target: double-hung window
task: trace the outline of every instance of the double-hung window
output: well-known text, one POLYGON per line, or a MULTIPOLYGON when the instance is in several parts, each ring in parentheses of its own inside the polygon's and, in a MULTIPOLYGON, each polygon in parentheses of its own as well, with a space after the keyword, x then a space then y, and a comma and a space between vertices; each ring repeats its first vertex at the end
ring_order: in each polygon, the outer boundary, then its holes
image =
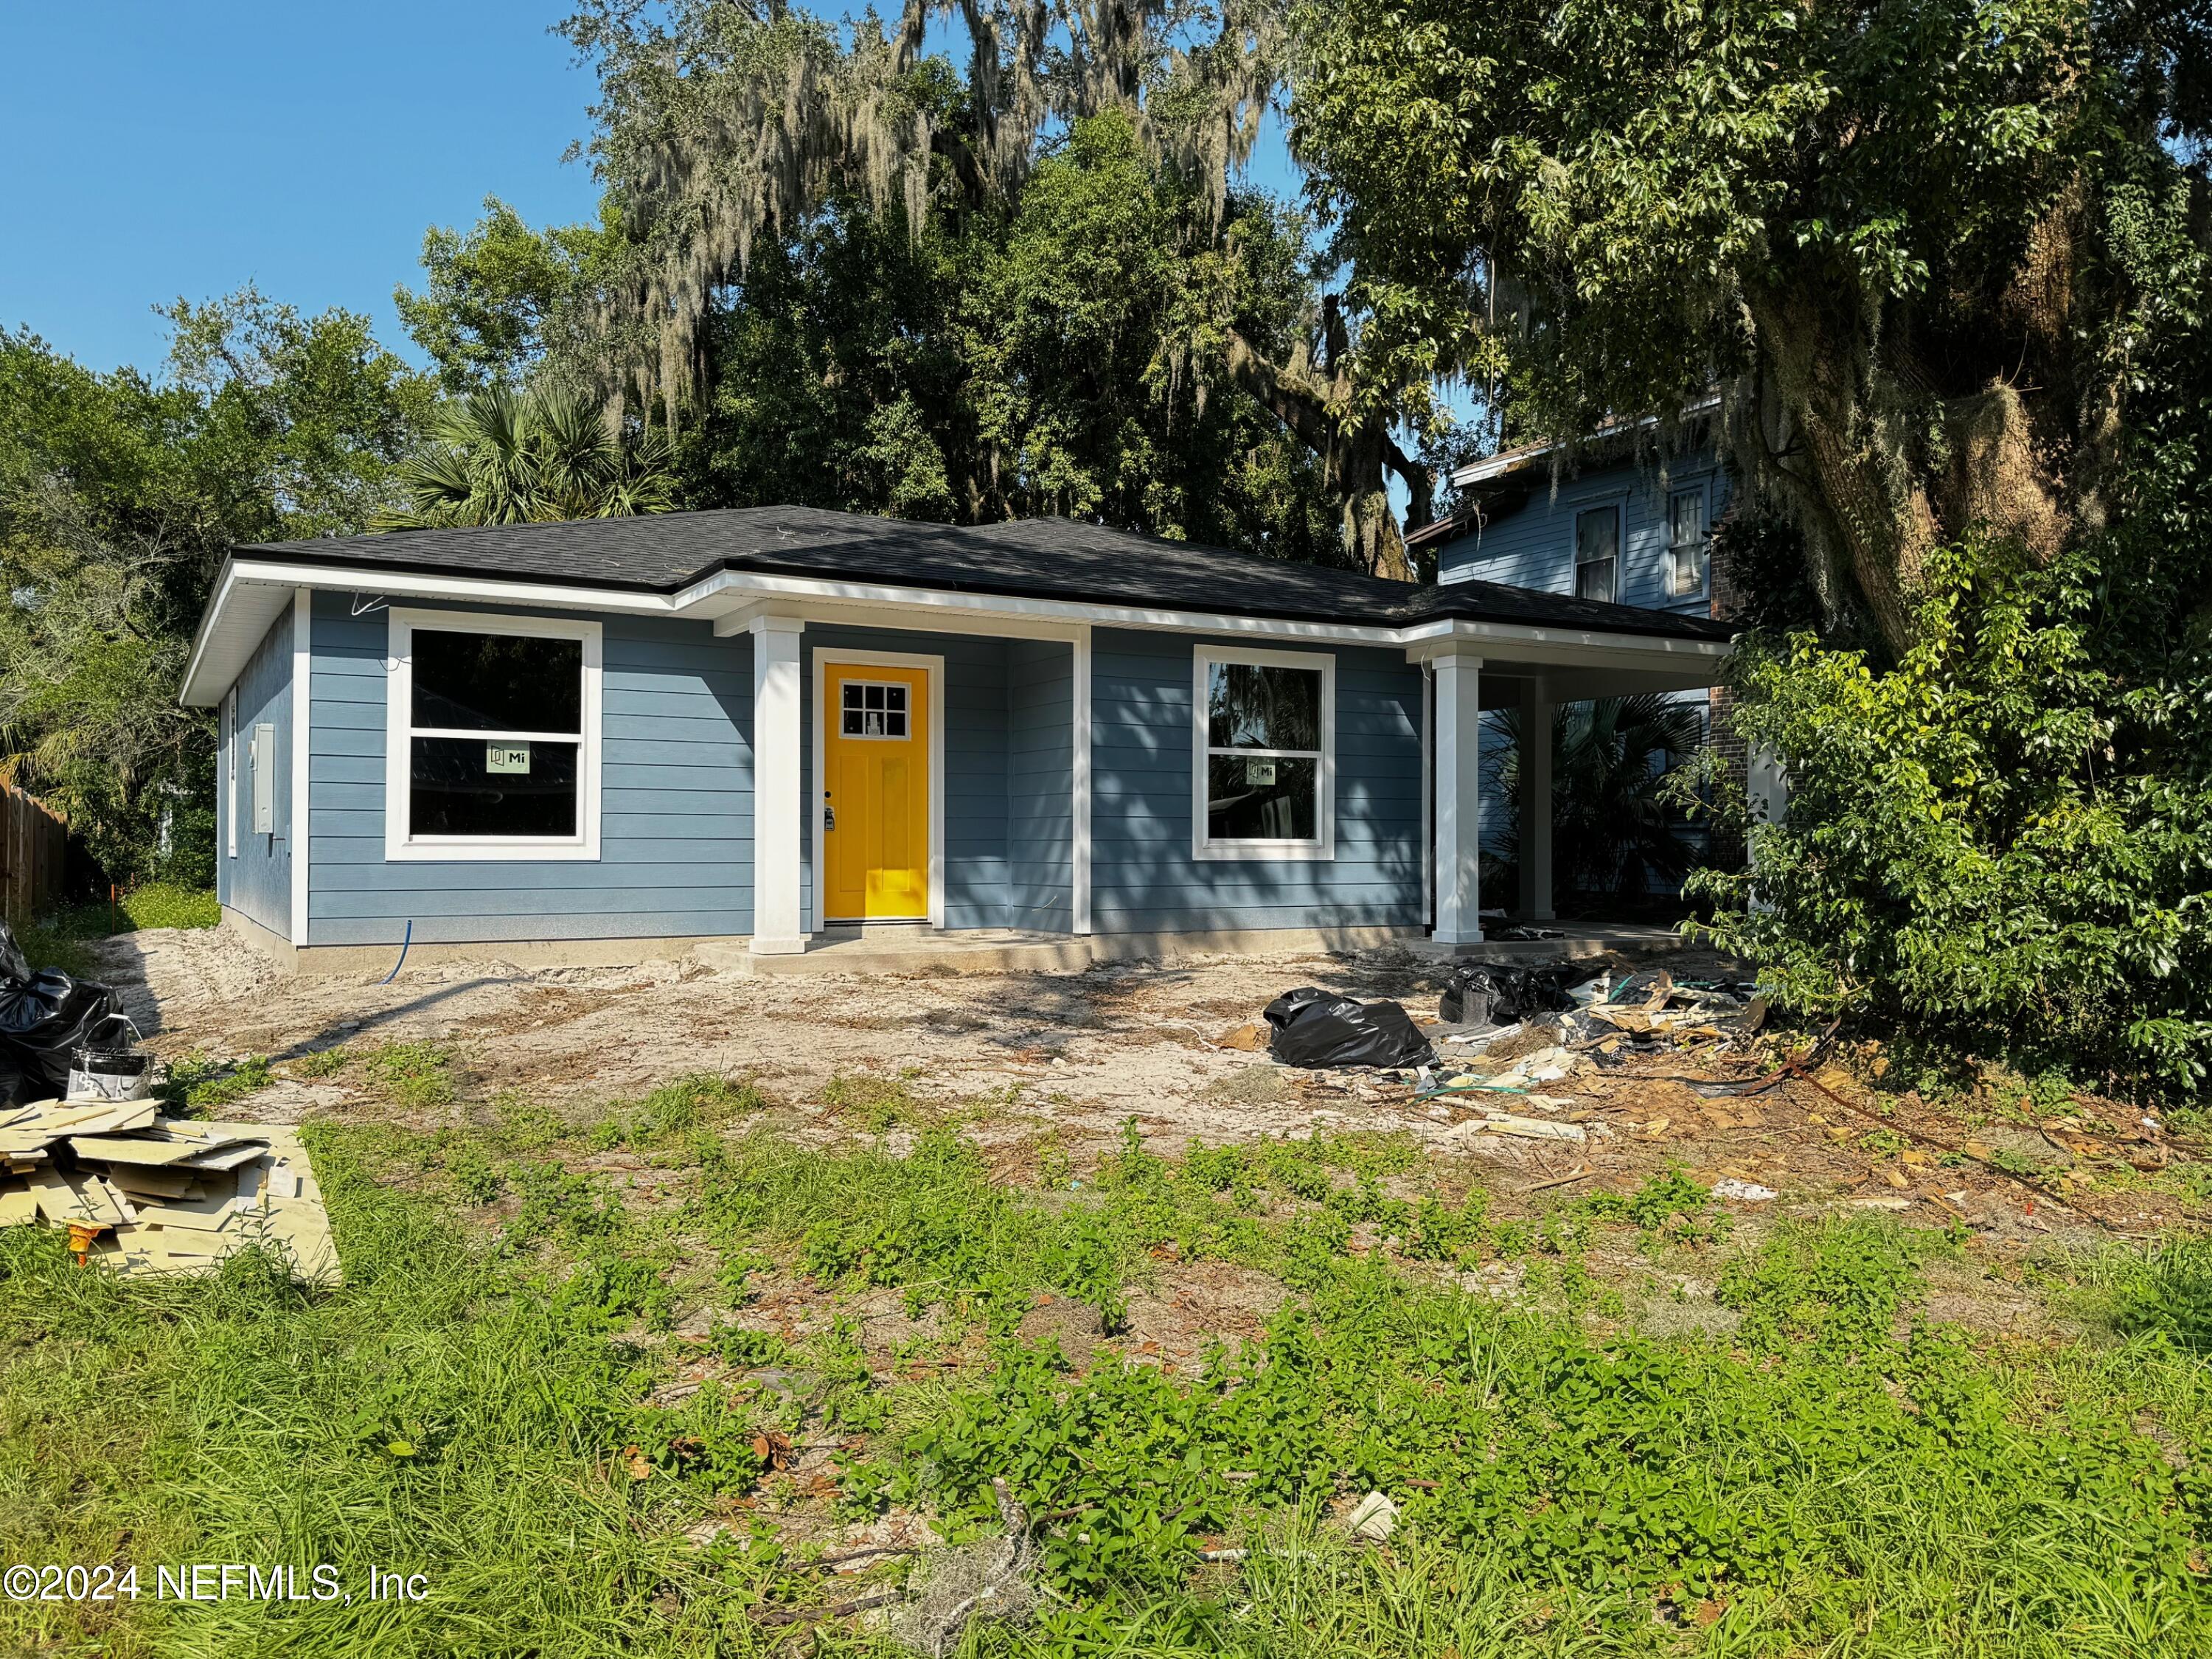
POLYGON ((1620 538, 1620 510, 1617 505, 1608 505, 1578 512, 1575 520, 1575 594, 1581 599, 1610 602, 1616 599, 1620 538))
POLYGON ((1701 483, 1670 492, 1668 517, 1668 592, 1674 597, 1692 596, 1704 592, 1707 578, 1709 542, 1706 488, 1701 483))
POLYGON ((1327 653, 1279 652, 1203 646, 1196 647, 1194 686, 1194 855, 1200 859, 1329 859, 1334 853, 1334 659, 1327 653))
POLYGON ((394 610, 391 614, 386 816, 387 858, 395 860, 595 859, 599 856, 601 631, 596 622, 394 610))

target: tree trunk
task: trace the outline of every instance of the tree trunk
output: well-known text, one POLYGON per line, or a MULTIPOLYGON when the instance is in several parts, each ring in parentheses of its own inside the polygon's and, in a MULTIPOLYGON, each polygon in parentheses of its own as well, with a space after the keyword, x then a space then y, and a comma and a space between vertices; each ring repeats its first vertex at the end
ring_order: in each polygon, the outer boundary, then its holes
POLYGON ((1333 297, 1325 317, 1325 367, 1318 372, 1303 361, 1280 366, 1257 349, 1239 330, 1228 328, 1227 368, 1241 386, 1320 459, 1325 487, 1341 505, 1344 544, 1352 560, 1370 574, 1402 580, 1417 580, 1417 573, 1389 502, 1386 467, 1405 480, 1410 495, 1407 527, 1418 530, 1432 520, 1433 481, 1429 470, 1405 454, 1390 433, 1391 414, 1387 405, 1357 413, 1352 356, 1346 344, 1343 325, 1333 297))
MULTIPOLYGON (((1893 654, 1903 654, 1915 639, 1914 607, 1929 553, 1944 542, 1981 530, 2008 538, 2031 559, 2047 560, 2098 510, 2095 433, 2086 446, 2084 476, 2069 490, 2062 458, 2075 449, 2057 388, 2024 395, 2014 380, 2036 383, 2037 339, 1993 339, 1948 372, 1947 386, 1919 364, 1912 317, 1896 306, 1874 328, 1846 301, 1796 287, 1747 294, 1756 349, 1748 394, 1729 416, 1729 449, 1749 477, 1785 506, 1804 537, 1810 574, 1831 629, 1869 622, 1893 654), (2039 434, 2039 413, 2061 430, 2039 434)), ((1954 343, 1926 348, 1931 360, 1955 359, 1954 343)))
POLYGON ((1905 650, 1911 636, 1911 592, 1940 532, 1927 488, 1908 453, 1905 410, 1911 400, 1892 375, 1875 367, 1855 319, 1838 325, 1832 309, 1798 289, 1750 295, 1757 355, 1753 389, 1755 432, 1737 434, 1732 447, 1759 482, 1771 486, 1795 517, 1807 544, 1809 572, 1831 628, 1848 627, 1862 612, 1894 653, 1905 650))

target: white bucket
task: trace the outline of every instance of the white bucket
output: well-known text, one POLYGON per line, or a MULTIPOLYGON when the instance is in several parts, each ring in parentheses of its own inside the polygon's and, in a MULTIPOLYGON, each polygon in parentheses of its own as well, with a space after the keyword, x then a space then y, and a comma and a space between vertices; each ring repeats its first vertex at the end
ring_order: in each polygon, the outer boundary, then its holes
POLYGON ((90 1040, 72 1053, 66 1088, 66 1099, 74 1102, 131 1102, 150 1097, 154 1057, 136 1051, 140 1037, 135 1024, 124 1016, 115 1014, 102 1023, 96 1031, 119 1024, 130 1031, 131 1043, 118 1048, 90 1040))

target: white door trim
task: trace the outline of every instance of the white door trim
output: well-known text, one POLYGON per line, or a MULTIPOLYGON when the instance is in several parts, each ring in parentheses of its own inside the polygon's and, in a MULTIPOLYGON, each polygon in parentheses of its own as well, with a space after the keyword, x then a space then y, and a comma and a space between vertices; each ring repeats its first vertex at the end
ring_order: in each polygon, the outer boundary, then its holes
POLYGON ((824 833, 820 800, 825 763, 826 706, 824 697, 827 665, 895 667, 921 670, 927 676, 929 714, 927 763, 929 771, 927 886, 927 925, 939 929, 945 927, 944 871, 944 825, 946 790, 944 763, 945 703, 945 658, 941 655, 817 647, 812 653, 811 683, 812 721, 811 768, 808 780, 811 854, 812 932, 827 926, 824 833))

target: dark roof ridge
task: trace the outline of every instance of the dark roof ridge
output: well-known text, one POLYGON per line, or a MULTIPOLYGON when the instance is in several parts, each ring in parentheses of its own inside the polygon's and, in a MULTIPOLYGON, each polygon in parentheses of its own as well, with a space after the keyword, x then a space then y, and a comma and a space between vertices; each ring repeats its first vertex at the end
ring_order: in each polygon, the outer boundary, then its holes
POLYGON ((959 526, 801 506, 710 509, 638 517, 410 532, 242 545, 233 551, 325 563, 369 564, 424 574, 469 574, 610 589, 673 593, 723 570, 782 574, 1072 602, 1384 626, 1461 618, 1705 639, 1728 639, 1730 630, 1709 620, 1476 581, 1426 586, 1338 568, 1305 564, 1056 516, 959 526))

